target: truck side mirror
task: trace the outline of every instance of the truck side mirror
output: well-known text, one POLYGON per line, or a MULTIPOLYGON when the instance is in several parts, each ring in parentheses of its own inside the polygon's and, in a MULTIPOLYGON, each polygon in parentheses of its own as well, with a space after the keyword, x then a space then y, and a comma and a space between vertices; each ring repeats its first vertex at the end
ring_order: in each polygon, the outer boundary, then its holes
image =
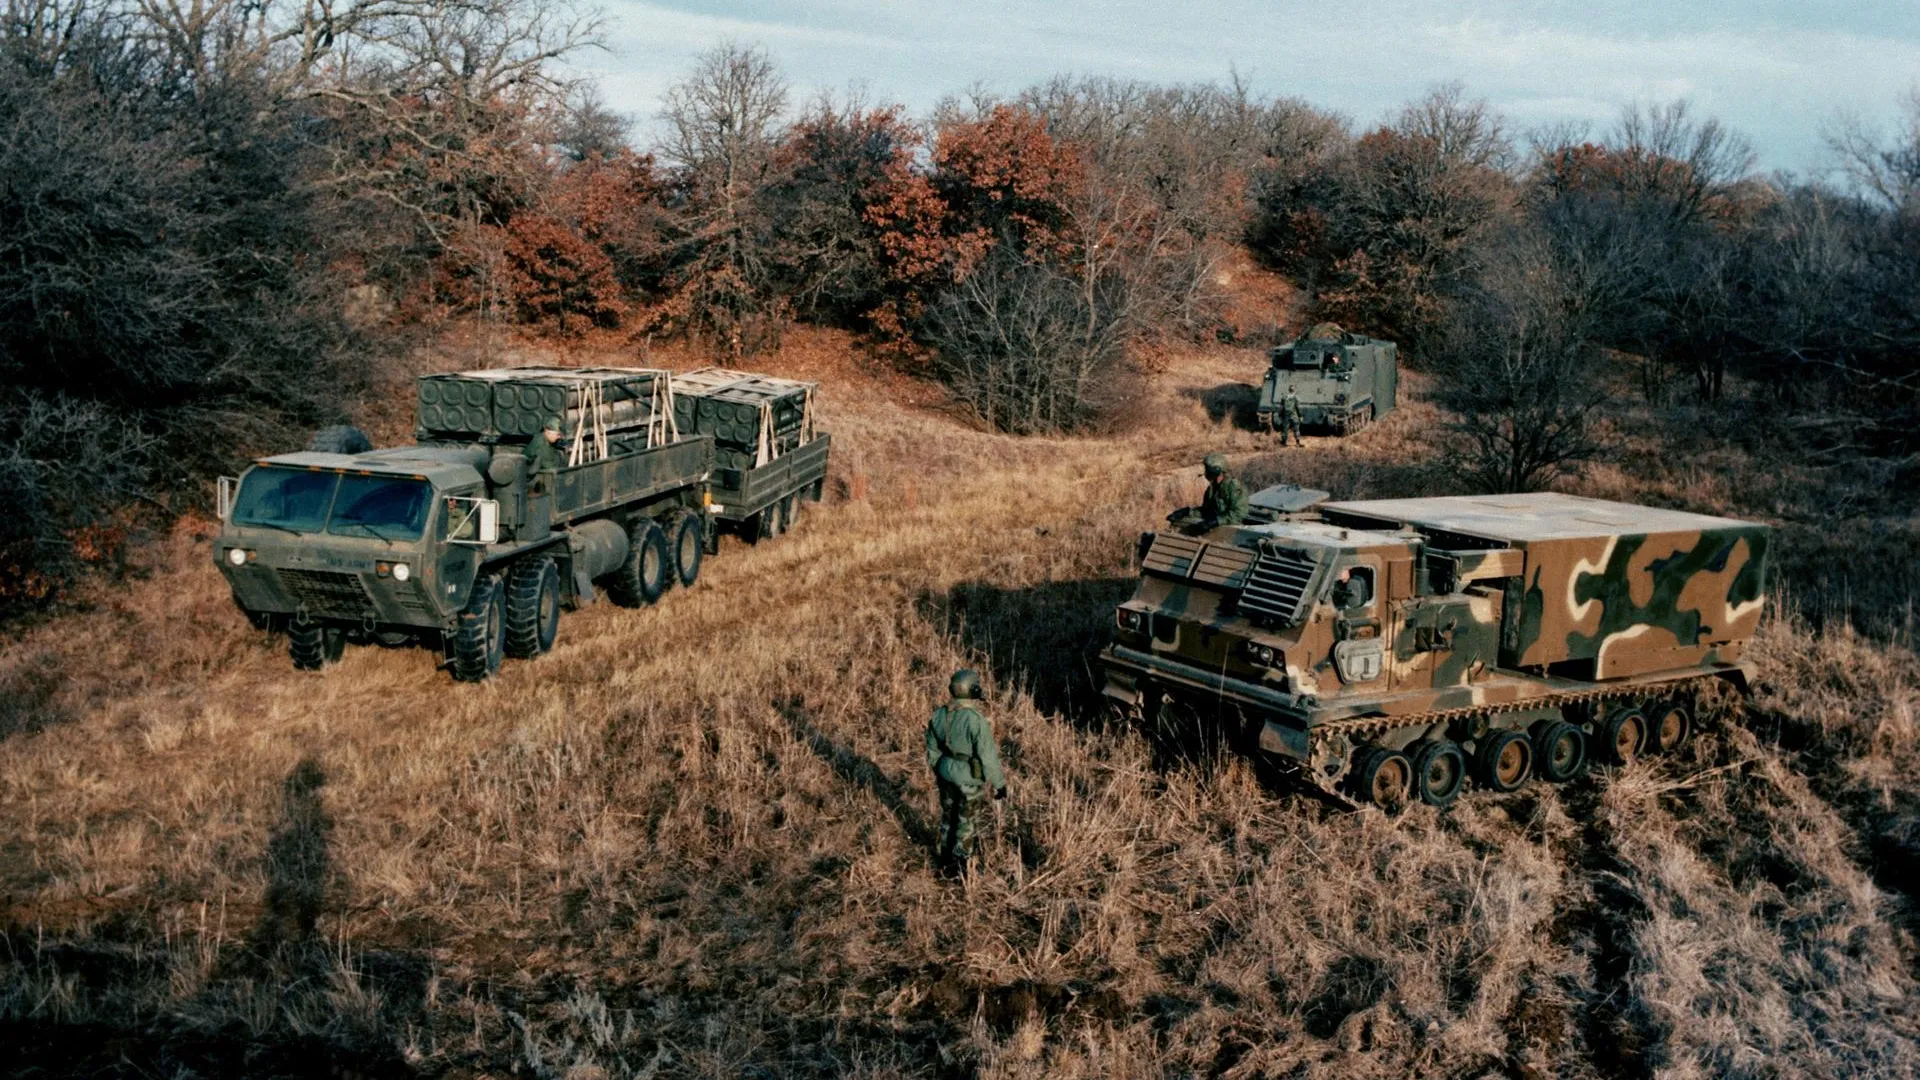
POLYGON ((216 487, 216 510, 218 521, 227 522, 233 509, 234 499, 239 481, 238 478, 223 476, 217 478, 216 487))
POLYGON ((479 542, 484 545, 491 545, 499 543, 499 504, 497 500, 487 499, 478 501, 478 528, 479 542))

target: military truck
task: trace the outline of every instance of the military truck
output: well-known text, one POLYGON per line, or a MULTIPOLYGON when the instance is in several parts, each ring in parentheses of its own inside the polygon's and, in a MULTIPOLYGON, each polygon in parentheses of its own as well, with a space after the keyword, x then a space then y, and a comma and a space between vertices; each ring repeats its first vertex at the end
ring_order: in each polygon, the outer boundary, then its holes
POLYGON ((1471 780, 1494 791, 1511 791, 1534 777, 1561 783, 1583 772, 1590 754, 1616 764, 1680 746, 1692 731, 1697 690, 1722 681, 1744 691, 1750 672, 1741 652, 1755 631, 1764 604, 1770 531, 1761 524, 1552 493, 1327 503, 1324 492, 1283 486, 1254 494, 1249 522, 1193 536, 1163 531, 1142 536, 1138 591, 1116 610, 1113 642, 1100 654, 1108 702, 1133 720, 1208 733, 1272 760, 1321 793, 1346 801, 1397 807, 1413 799, 1444 806, 1471 780))
POLYGON ((814 403, 817 384, 714 367, 676 375, 674 382, 676 420, 680 430, 712 435, 716 443, 716 469, 712 480, 713 512, 718 523, 753 542, 779 535, 796 524, 802 502, 818 502, 823 494, 831 437, 816 430, 814 403))
POLYGON ((1282 404, 1287 388, 1293 388, 1299 403, 1302 427, 1316 427, 1343 436, 1392 411, 1397 402, 1397 346, 1393 343, 1343 331, 1332 324, 1317 324, 1292 343, 1273 348, 1256 407, 1257 420, 1270 431, 1280 428, 1282 404))
POLYGON ((286 633, 294 666, 316 670, 340 659, 347 643, 422 644, 439 650, 456 680, 480 681, 495 673, 505 656, 531 658, 553 647, 561 612, 594 603, 597 582, 617 605, 638 607, 656 601, 672 584, 692 585, 714 543, 716 437, 678 428, 671 373, 657 369, 523 367, 427 376, 417 382, 416 445, 377 450, 350 427, 324 430, 306 452, 266 457, 219 486, 222 529, 213 552, 238 604, 256 626, 286 633), (525 449, 557 417, 562 430, 557 468, 532 472, 525 449))

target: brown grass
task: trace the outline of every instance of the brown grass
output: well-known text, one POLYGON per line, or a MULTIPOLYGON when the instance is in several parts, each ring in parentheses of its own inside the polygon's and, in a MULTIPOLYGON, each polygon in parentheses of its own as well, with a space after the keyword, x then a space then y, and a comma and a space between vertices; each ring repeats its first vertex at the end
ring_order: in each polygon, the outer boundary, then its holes
MULTIPOLYGON (((1017 440, 981 433, 927 406, 922 387, 872 372, 831 335, 799 335, 759 367, 821 377, 837 452, 832 497, 788 537, 756 549, 729 540, 698 585, 638 614, 601 605, 566 619, 557 651, 474 688, 451 683, 421 650, 356 649, 331 673, 304 676, 232 609, 210 560, 205 523, 185 525, 149 552, 150 577, 7 645, 0 673, 1 1043, 29 1047, 14 1067, 132 1074, 309 1072, 321 1060, 358 1073, 569 1076, 1893 1076, 1920 1071, 1912 900, 1920 837, 1915 657, 1885 637, 1776 617, 1756 648, 1768 676, 1744 717, 1714 719, 1680 758, 1394 819, 1337 812, 1272 786, 1246 762, 1164 747, 1100 724, 1086 664, 1128 582, 1133 536, 1199 492, 1198 455, 1224 448, 1254 480, 1313 481, 1345 497, 1435 490, 1419 439, 1434 417, 1419 401, 1353 439, 1276 453, 1231 418, 1262 360, 1230 348, 1179 356, 1152 384, 1154 422, 1101 440, 1017 440), (921 727, 950 670, 982 664, 1014 784, 987 831, 985 870, 957 885, 929 873, 932 797, 921 757, 921 727)), ((1599 491, 1685 501, 1719 490, 1628 457, 1588 480, 1599 491)))

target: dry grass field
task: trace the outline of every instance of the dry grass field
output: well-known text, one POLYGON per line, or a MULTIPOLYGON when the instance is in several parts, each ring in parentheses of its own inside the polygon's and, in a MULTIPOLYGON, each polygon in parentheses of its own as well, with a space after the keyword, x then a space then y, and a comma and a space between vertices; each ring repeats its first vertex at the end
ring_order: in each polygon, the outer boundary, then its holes
POLYGON ((1919 1074, 1920 678, 1908 618, 1920 541, 1883 477, 1790 469, 1740 450, 1705 422, 1623 421, 1620 455, 1585 481, 1594 493, 1766 516, 1787 526, 1780 596, 1756 649, 1767 679, 1742 714, 1710 723, 1680 756, 1404 816, 1341 812, 1277 787, 1243 760, 1168 746, 1102 724, 1086 666, 1129 582, 1134 536, 1199 493, 1198 456, 1223 449, 1253 482, 1304 479, 1349 498, 1445 489, 1421 440, 1436 418, 1420 400, 1351 439, 1277 453, 1234 421, 1263 362, 1250 348, 1173 354, 1158 366, 1129 430, 1089 439, 1015 439, 973 431, 911 382, 862 370, 830 335, 798 334, 761 368, 829 379, 821 397, 838 456, 829 494, 789 536, 754 548, 729 539, 697 585, 638 613, 601 604, 563 619, 557 650, 477 686, 454 684, 424 651, 355 648, 329 673, 300 673, 235 611, 211 562, 207 522, 187 522, 147 553, 145 578, 6 642, 0 667, 0 1032, 0 1068, 21 1075, 398 1075, 574 1077, 1839 1077, 1919 1074), (987 828, 983 871, 954 884, 930 872, 933 802, 920 733, 950 671, 982 666, 1014 784, 987 828))

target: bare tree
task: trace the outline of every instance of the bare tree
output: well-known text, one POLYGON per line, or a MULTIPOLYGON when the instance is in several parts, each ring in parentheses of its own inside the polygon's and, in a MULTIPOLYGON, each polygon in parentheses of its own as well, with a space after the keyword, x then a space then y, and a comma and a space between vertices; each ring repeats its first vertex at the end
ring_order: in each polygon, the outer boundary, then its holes
POLYGON ((1829 127, 1825 140, 1839 160, 1840 167, 1856 189, 1878 199, 1888 209, 1905 214, 1920 207, 1920 84, 1910 90, 1901 108, 1901 115, 1890 137, 1854 116, 1842 117, 1829 127))
POLYGON ((1434 88, 1423 97, 1403 108, 1392 125, 1395 130, 1411 137, 1430 141, 1442 159, 1448 162, 1483 168, 1505 169, 1514 162, 1514 148, 1503 118, 1483 99, 1467 99, 1463 82, 1455 81, 1434 88))
POLYGON ((1623 196, 1664 206, 1671 224, 1687 224, 1708 215, 1713 198, 1751 172, 1755 156, 1749 142, 1713 118, 1695 120, 1689 103, 1681 100, 1665 104, 1634 105, 1626 107, 1606 140, 1615 160, 1615 180, 1623 196))

